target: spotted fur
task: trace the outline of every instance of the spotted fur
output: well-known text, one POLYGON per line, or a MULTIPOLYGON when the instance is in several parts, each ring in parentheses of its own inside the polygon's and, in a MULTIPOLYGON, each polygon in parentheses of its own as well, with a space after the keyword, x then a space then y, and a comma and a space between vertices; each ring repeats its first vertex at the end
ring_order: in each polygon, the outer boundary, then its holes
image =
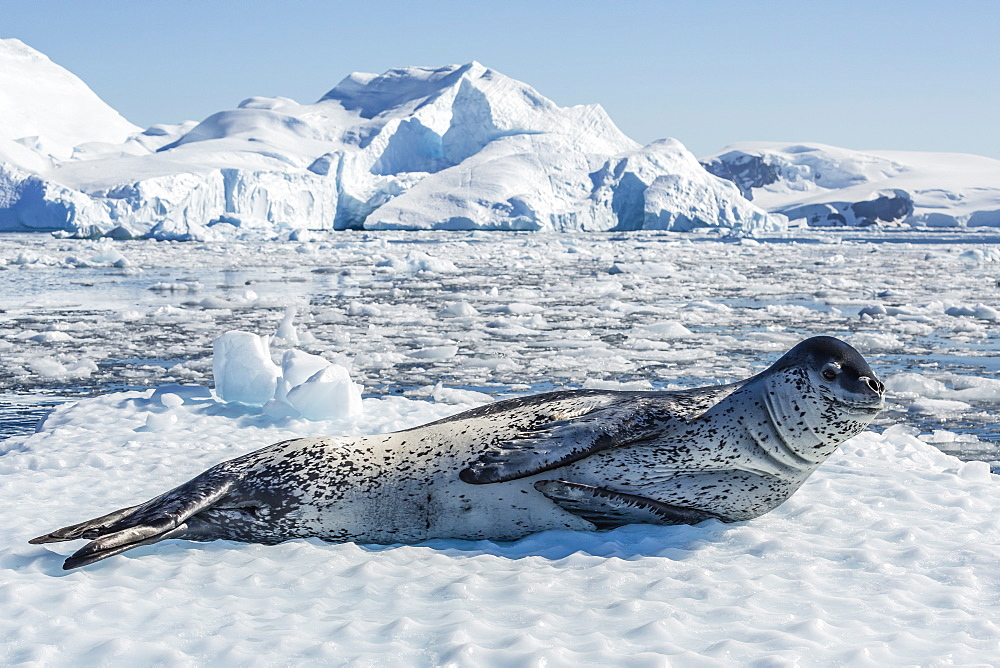
POLYGON ((631 522, 692 523, 711 517, 727 521, 747 520, 769 511, 788 498, 839 444, 863 430, 882 406, 882 385, 856 350, 832 337, 816 337, 799 344, 766 371, 739 383, 682 391, 654 392, 562 391, 502 401, 409 430, 372 436, 305 438, 282 442, 219 464, 190 481, 148 502, 35 538, 34 544, 82 538, 92 541, 65 562, 65 569, 85 565, 134 547, 168 538, 199 540, 227 539, 271 544, 298 537, 373 543, 407 543, 435 537, 506 540, 543 530, 607 528, 631 522))

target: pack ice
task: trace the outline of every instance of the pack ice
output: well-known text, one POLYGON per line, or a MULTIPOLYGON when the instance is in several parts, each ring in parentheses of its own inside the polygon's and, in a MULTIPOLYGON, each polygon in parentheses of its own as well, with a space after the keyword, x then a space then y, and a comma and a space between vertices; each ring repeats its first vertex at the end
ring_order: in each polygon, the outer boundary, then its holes
POLYGON ((750 204, 730 182, 708 174, 679 142, 665 139, 643 147, 622 134, 599 105, 561 108, 530 87, 475 62, 460 66, 394 69, 382 74, 352 73, 313 104, 301 104, 290 99, 253 97, 201 121, 151 127, 139 132, 95 96, 80 80, 17 40, 0 40, 0 69, 8 80, 39 82, 37 99, 34 85, 0 86, 0 230, 62 230, 79 236, 145 236, 164 239, 205 239, 240 232, 268 236, 300 229, 390 228, 421 229, 580 230, 688 229, 717 226, 748 234, 779 229, 785 221, 750 204), (6 122, 8 117, 33 116, 35 111, 46 123, 6 122))

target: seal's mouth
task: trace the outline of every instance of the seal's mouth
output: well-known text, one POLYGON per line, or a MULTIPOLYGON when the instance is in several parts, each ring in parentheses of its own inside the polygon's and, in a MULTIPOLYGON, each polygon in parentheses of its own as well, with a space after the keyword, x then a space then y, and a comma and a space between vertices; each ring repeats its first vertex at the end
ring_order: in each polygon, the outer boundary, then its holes
POLYGON ((852 412, 874 415, 885 409, 885 402, 880 400, 880 401, 874 404, 855 404, 844 402, 840 402, 852 412))
POLYGON ((824 392, 823 394, 827 399, 850 412, 874 415, 885 408, 885 403, 883 397, 877 396, 873 400, 865 401, 853 401, 836 396, 831 392, 824 392))

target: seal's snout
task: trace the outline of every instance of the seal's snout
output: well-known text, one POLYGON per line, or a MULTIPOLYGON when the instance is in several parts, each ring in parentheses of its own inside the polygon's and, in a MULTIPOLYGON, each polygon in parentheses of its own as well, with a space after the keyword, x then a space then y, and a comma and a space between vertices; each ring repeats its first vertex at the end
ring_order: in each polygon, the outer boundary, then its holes
POLYGON ((884 394, 885 388, 884 384, 876 378, 872 377, 863 376, 859 380, 863 381, 867 386, 871 390, 881 397, 884 394))

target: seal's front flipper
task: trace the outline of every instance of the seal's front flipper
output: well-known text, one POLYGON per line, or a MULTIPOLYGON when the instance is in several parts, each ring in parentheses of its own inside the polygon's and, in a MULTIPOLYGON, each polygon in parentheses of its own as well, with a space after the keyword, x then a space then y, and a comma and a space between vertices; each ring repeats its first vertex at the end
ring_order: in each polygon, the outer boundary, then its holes
POLYGON ((515 438, 484 454, 460 472, 459 478, 466 483, 477 484, 497 483, 522 478, 569 464, 599 452, 649 438, 657 427, 642 411, 640 404, 625 408, 612 406, 598 409, 586 414, 544 424, 515 438))
POLYGON ((194 515, 212 506, 229 492, 238 479, 235 475, 211 470, 178 487, 141 505, 123 509, 95 519, 60 529, 28 541, 36 544, 86 538, 92 540, 65 561, 63 568, 67 570, 90 564, 139 546, 174 537, 182 537, 187 528, 186 521, 194 515))
POLYGON ((534 483, 536 489, 565 510, 591 522, 599 529, 609 529, 628 524, 641 523, 666 525, 675 524, 694 524, 707 519, 723 519, 718 515, 702 510, 672 505, 644 497, 583 484, 557 480, 542 480, 534 483))

